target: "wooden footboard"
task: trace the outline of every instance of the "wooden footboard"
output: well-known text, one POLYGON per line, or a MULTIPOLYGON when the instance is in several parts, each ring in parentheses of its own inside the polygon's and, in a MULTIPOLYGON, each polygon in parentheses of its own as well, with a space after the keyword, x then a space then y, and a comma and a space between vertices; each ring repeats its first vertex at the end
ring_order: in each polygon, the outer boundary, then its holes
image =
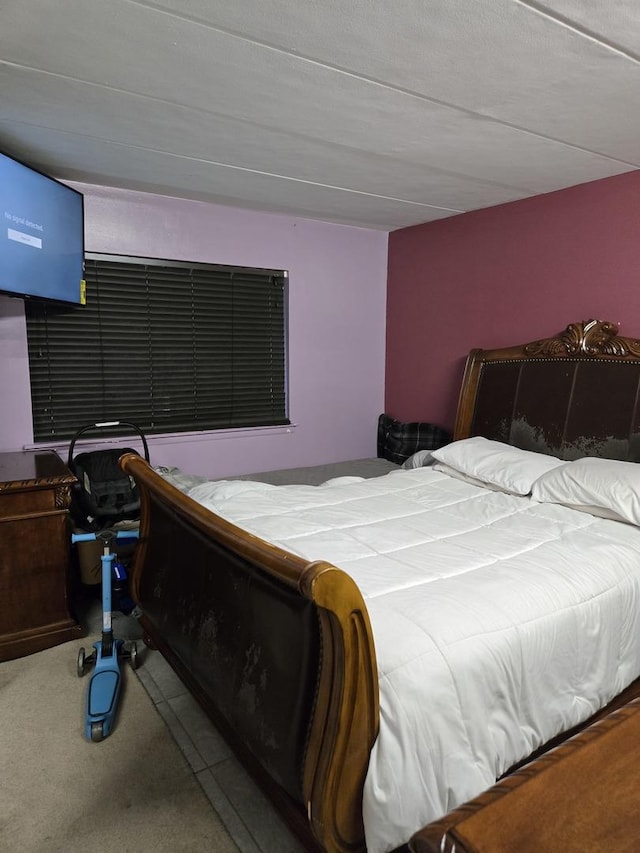
POLYGON ((133 597, 142 611, 141 623, 150 641, 160 649, 292 827, 309 846, 328 851, 363 851, 362 792, 370 751, 378 731, 378 681, 374 645, 367 611, 359 589, 347 574, 326 562, 309 562, 269 544, 215 515, 166 482, 139 456, 126 453, 120 466, 137 481, 142 501, 140 537, 131 579, 133 597))

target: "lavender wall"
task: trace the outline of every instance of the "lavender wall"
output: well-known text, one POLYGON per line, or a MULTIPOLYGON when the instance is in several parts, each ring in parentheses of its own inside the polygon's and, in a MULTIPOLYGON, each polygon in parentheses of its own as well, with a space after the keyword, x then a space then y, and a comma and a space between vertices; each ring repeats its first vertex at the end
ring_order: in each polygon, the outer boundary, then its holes
MULTIPOLYGON (((376 417, 383 410, 387 233, 102 187, 73 184, 85 194, 86 250, 93 251, 289 270, 289 377, 291 429, 201 434, 193 437, 152 438, 152 463, 176 465, 187 471, 219 476, 330 462, 376 455, 376 417)), ((20 449, 33 441, 23 301, 0 296, 0 401, 0 450, 20 449)))
POLYGON ((621 333, 640 338, 640 171, 395 232, 389 237, 386 380, 386 411, 402 420, 428 420, 451 427, 454 423, 458 392, 466 355, 471 347, 507 346, 559 333, 571 322, 595 318, 620 323, 621 333))

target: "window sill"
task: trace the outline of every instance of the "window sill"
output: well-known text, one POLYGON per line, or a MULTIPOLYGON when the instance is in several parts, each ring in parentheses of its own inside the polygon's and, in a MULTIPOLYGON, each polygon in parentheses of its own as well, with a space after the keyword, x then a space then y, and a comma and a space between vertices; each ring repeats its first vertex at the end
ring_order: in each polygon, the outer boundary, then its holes
MULTIPOLYGON (((265 437, 272 435, 280 435, 293 433, 296 428, 296 424, 259 427, 249 427, 191 432, 145 435, 149 446, 171 444, 190 444, 206 441, 230 439, 256 436, 265 437)), ((134 433, 120 436, 113 434, 103 437, 97 431, 94 436, 81 439, 77 442, 77 447, 108 444, 121 445, 126 441, 136 442, 140 440, 134 433)), ((23 450, 65 450, 69 447, 70 439, 42 442, 24 445, 23 450)))

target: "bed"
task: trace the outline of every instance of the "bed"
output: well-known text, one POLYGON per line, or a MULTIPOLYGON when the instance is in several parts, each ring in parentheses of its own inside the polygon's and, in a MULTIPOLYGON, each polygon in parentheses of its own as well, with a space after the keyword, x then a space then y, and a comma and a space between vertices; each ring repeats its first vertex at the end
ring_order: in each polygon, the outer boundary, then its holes
POLYGON ((620 335, 615 324, 593 320, 570 325, 560 335, 509 348, 472 350, 466 362, 453 443, 436 452, 436 464, 394 471, 377 478, 345 477, 318 487, 276 486, 245 481, 200 484, 181 491, 131 453, 120 464, 137 482, 142 496, 141 535, 132 576, 132 593, 139 606, 146 639, 164 654, 309 850, 384 852, 400 846, 416 830, 490 786, 496 779, 612 707, 640 694, 640 533, 633 464, 640 458, 640 341, 620 335), (592 460, 605 463, 616 501, 622 481, 624 505, 600 506, 592 487, 592 460), (564 475, 583 470, 586 485, 564 475), (478 465, 478 447, 491 450, 478 465))

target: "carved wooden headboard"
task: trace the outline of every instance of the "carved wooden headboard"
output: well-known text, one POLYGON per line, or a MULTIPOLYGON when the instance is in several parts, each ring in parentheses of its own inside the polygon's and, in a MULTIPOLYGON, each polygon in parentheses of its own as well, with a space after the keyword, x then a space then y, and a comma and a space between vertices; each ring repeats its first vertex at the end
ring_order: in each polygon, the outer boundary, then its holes
POLYGON ((478 435, 505 442, 518 447, 557 456, 569 460, 586 456, 595 456, 639 462, 640 455, 640 340, 619 335, 617 324, 592 320, 571 324, 559 335, 517 346, 490 350, 474 349, 468 355, 460 397, 454 439, 478 435))

